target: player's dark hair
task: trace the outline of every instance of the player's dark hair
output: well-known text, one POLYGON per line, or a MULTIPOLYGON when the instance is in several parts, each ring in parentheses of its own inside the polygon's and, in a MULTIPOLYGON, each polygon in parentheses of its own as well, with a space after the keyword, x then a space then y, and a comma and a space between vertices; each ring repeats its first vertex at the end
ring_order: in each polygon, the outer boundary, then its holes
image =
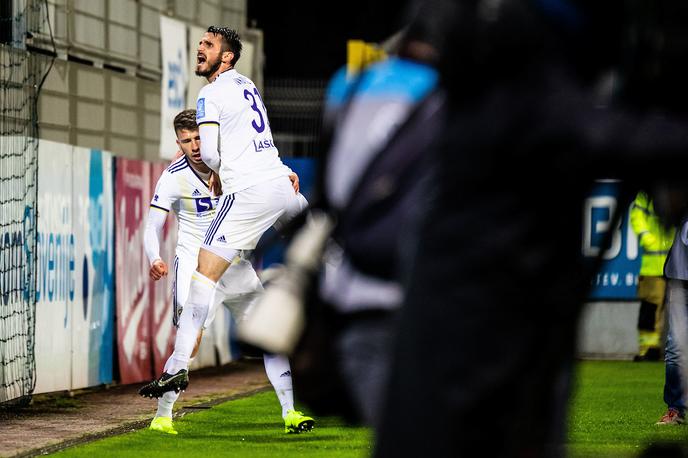
POLYGON ((198 128, 196 121, 196 109, 188 109, 182 111, 175 116, 173 123, 175 133, 181 130, 197 130, 198 128))
POLYGON ((226 27, 216 26, 210 26, 207 30, 208 33, 213 33, 222 37, 222 52, 231 51, 235 55, 230 63, 233 67, 240 57, 242 49, 242 45, 239 34, 234 30, 226 27))

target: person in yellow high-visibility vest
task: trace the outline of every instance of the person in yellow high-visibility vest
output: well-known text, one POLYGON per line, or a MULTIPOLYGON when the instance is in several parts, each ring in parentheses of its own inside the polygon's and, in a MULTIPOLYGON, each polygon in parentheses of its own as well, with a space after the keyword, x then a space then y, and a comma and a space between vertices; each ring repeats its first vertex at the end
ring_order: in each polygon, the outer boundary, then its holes
POLYGON ((638 236, 642 251, 637 293, 641 303, 638 321, 639 341, 639 351, 637 359, 659 360, 662 350, 662 339, 665 321, 664 316, 665 311, 664 304, 666 285, 664 274, 664 264, 672 244, 676 228, 667 228, 662 225, 654 210, 653 202, 644 191, 639 191, 631 207, 630 214, 630 223, 634 231, 638 236))

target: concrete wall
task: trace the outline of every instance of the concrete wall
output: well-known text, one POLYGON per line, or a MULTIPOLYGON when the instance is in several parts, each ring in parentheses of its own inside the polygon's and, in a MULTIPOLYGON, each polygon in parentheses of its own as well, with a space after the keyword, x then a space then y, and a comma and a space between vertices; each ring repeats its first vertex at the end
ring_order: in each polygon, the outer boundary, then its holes
POLYGON ((41 138, 68 144, 111 151, 120 156, 157 160, 160 125, 160 84, 147 79, 92 66, 58 59, 49 73, 38 101, 38 113, 41 138))
MULTIPOLYGON (((58 56, 48 77, 39 99, 38 113, 41 138, 77 146, 107 150, 119 156, 157 161, 160 130, 160 97, 161 59, 159 15, 163 14, 203 28, 213 24, 227 25, 237 29, 246 41, 260 47, 255 53, 255 62, 250 65, 255 68, 262 58, 262 34, 246 29, 246 0, 48 0, 50 27, 45 20, 29 44, 34 47, 49 50, 53 49, 49 32, 51 28, 58 56)), ((45 68, 50 60, 45 56, 35 55, 36 63, 45 68)), ((195 103, 195 94, 189 96, 190 109, 195 103)))
MULTIPOLYGON (((164 14, 178 19, 190 25, 206 26, 220 23, 237 29, 241 33, 245 32, 246 14, 246 0, 48 0, 50 23, 55 41, 61 54, 92 60, 99 64, 120 66, 126 68, 134 67, 142 73, 155 76, 160 74, 159 15, 164 14)), ((36 43, 49 44, 49 25, 44 21, 41 32, 35 39, 36 43)))
POLYGON ((579 325, 578 356, 585 359, 610 359, 631 360, 638 353, 638 337, 637 324, 640 302, 610 302, 590 302, 585 305, 579 325))

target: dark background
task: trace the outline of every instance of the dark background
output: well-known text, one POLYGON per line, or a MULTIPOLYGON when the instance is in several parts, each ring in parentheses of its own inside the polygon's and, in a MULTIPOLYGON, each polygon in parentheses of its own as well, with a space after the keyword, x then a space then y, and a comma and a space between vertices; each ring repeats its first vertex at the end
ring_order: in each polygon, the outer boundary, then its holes
POLYGON ((265 70, 264 77, 269 78, 328 78, 340 67, 346 63, 346 40, 351 39, 362 39, 369 42, 379 42, 387 38, 399 30, 405 15, 405 1, 360 1, 334 2, 309 0, 269 2, 257 0, 248 0, 247 7, 248 25, 262 29, 264 34, 265 70))

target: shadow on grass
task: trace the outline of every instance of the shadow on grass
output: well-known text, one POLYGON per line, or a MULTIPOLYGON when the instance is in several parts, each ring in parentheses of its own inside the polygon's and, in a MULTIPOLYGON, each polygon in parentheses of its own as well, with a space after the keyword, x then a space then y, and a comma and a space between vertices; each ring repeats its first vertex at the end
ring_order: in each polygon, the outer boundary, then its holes
POLYGON ((297 434, 282 434, 278 435, 270 434, 232 435, 204 434, 192 433, 184 434, 180 433, 177 437, 189 440, 206 440, 211 439, 216 440, 221 439, 221 440, 238 442, 259 444, 278 443, 282 444, 287 441, 292 442, 315 442, 336 440, 340 439, 341 436, 329 434, 320 435, 315 432, 311 433, 297 434))

